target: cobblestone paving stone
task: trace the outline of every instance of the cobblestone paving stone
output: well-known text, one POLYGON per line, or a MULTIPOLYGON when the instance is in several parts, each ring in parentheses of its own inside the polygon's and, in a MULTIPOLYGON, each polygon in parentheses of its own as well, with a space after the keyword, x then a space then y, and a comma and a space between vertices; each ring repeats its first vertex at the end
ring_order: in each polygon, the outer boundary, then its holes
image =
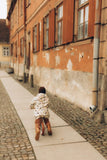
POLYGON ((16 111, 5 89, 0 80, 0 160, 36 160, 36 158, 32 147, 26 132, 22 123, 19 117, 18 116, 16 111))
MULTIPOLYGON (((89 113, 83 110, 77 106, 63 99, 53 95, 49 93, 47 93, 50 99, 50 109, 53 111, 60 117, 64 120, 72 127, 81 135, 92 145, 107 159, 107 125, 102 123, 102 124, 97 123, 91 118, 90 117, 89 113)), ((38 91, 38 86, 30 87, 30 84, 28 83, 19 82, 20 84, 28 90, 34 95, 36 95, 38 91)))

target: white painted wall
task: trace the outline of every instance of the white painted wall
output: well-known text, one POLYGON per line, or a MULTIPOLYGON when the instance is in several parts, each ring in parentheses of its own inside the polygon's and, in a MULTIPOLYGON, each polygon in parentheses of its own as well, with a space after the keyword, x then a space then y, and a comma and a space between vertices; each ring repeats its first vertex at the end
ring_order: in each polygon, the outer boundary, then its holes
POLYGON ((91 105, 92 97, 92 74, 90 73, 76 71, 62 70, 56 69, 52 69, 41 67, 36 67, 34 70, 34 81, 37 85, 41 86, 45 86, 47 90, 53 94, 66 99, 67 100, 76 104, 83 108, 84 110, 88 110, 89 106, 91 105))
POLYGON ((18 64, 18 62, 10 65, 13 67, 14 65, 14 69, 15 75, 19 76, 23 76, 24 69, 24 65, 22 64, 18 64))

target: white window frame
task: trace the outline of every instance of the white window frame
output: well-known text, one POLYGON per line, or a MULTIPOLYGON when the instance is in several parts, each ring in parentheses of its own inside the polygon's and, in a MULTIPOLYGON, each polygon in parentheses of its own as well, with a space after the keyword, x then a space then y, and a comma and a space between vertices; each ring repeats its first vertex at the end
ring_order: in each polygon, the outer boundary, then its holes
POLYGON ((37 25, 35 25, 33 29, 33 52, 36 52, 37 50, 37 25))
POLYGON ((78 16, 78 40, 88 38, 88 22, 89 18, 88 20, 89 11, 89 7, 88 0, 79 0, 78 16))
POLYGON ((23 36, 20 40, 20 56, 23 57, 24 55, 24 40, 23 36))
POLYGON ((7 57, 10 56, 10 47, 4 46, 3 49, 3 56, 7 57))
POLYGON ((44 49, 50 48, 49 47, 49 14, 45 16, 44 19, 44 33, 43 37, 44 45, 44 49))
POLYGON ((63 3, 61 3, 61 4, 57 6, 56 11, 56 38, 55 36, 56 45, 61 45, 63 41, 63 3))

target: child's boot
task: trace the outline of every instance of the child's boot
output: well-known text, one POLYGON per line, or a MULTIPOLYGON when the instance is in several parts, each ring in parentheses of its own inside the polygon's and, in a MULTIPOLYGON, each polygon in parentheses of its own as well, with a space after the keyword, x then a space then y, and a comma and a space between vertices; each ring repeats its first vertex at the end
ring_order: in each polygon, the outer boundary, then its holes
POLYGON ((47 125, 48 135, 52 135, 52 132, 50 122, 48 120, 47 125))
POLYGON ((38 128, 36 128, 36 133, 35 140, 39 140, 40 133, 40 129, 38 128))
POLYGON ((48 135, 52 135, 52 132, 50 123, 48 118, 44 118, 44 121, 46 125, 48 131, 48 135))
POLYGON ((42 121, 40 117, 39 119, 36 119, 35 122, 35 127, 36 133, 35 140, 39 140, 40 132, 40 126, 42 121))

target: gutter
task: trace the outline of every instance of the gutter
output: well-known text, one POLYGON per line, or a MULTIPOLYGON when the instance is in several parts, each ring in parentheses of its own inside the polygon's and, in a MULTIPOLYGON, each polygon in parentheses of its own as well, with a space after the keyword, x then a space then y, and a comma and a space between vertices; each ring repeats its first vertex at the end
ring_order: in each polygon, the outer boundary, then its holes
POLYGON ((26 0, 24 0, 24 60, 23 73, 23 78, 24 84, 26 81, 26 75, 25 71, 26 61, 26 0))
POLYGON ((93 56, 93 84, 92 99, 92 106, 89 108, 93 111, 95 111, 98 107, 98 82, 99 66, 99 56, 100 40, 100 34, 101 18, 101 1, 103 0, 96 0, 96 4, 95 15, 95 23, 94 28, 95 26, 94 30, 95 28, 94 33, 94 48, 93 53, 94 51, 93 56))

